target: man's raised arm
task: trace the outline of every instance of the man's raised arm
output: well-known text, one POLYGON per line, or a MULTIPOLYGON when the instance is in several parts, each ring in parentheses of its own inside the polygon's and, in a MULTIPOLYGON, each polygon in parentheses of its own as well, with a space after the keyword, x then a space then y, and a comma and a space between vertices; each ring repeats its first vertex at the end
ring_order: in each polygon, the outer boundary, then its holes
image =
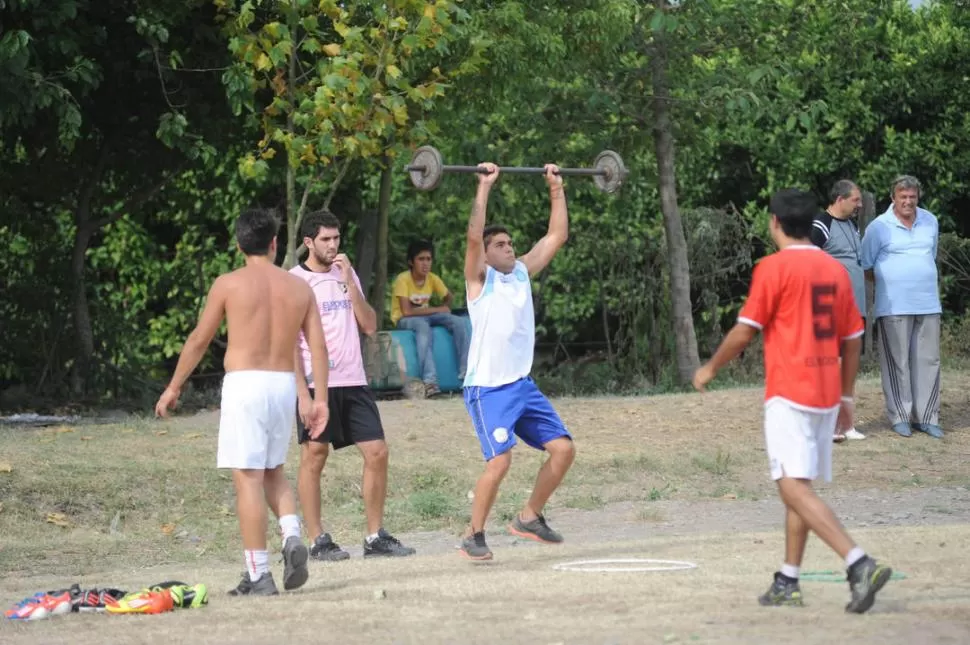
POLYGON ((499 169, 495 164, 485 163, 479 165, 489 170, 488 174, 478 174, 479 181, 469 220, 466 238, 466 253, 464 271, 467 288, 467 299, 471 301, 478 297, 483 286, 485 267, 485 253, 483 232, 485 227, 487 205, 489 193, 499 174, 499 169))
POLYGON ((529 270, 530 275, 535 275, 544 269, 551 261, 559 249, 564 245, 568 238, 568 211, 561 176, 557 174, 558 168, 555 164, 547 164, 545 177, 549 185, 550 193, 550 215, 548 229, 546 234, 521 260, 529 270))

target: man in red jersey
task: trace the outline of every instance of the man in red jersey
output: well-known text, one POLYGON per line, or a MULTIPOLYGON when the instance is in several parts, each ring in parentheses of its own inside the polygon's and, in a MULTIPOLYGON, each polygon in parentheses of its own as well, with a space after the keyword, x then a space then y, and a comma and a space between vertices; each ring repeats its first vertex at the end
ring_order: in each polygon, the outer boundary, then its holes
POLYGON ((763 258, 754 270, 749 295, 736 323, 713 356, 694 376, 694 386, 702 392, 720 368, 741 353, 759 331, 763 331, 766 379, 764 432, 772 479, 776 481, 786 510, 786 558, 768 591, 758 599, 763 606, 803 605, 797 578, 810 529, 846 561, 851 598, 845 611, 862 614, 872 607, 876 594, 892 576, 892 568, 879 564, 856 545, 827 505, 816 495, 811 482, 821 474, 830 482, 833 431, 852 427, 854 385, 858 369, 864 325, 854 300, 849 274, 839 262, 813 245, 810 239, 817 202, 811 194, 793 188, 777 191, 770 201, 770 232, 779 251, 763 258))

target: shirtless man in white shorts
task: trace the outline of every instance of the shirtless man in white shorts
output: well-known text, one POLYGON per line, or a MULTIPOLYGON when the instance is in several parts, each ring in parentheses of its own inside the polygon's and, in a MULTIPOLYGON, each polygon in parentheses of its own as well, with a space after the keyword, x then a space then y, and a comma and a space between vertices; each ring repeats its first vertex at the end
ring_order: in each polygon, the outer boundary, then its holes
MULTIPOLYGON (((264 498, 278 519, 283 541, 283 589, 292 590, 304 585, 308 578, 308 550, 302 540, 294 493, 282 472, 296 417, 297 395, 295 349, 300 331, 307 337, 314 371, 326 382, 328 356, 314 294, 306 283, 274 265, 279 222, 271 212, 256 209, 244 211, 236 222, 237 247, 245 256, 245 267, 217 277, 211 288, 197 326, 187 338, 172 379, 155 406, 156 415, 165 417, 177 402, 182 385, 198 365, 225 317, 228 331, 228 346, 224 360, 225 375, 222 390, 216 467, 232 470, 247 571, 239 584, 229 595, 275 595, 279 592, 269 568, 266 530, 267 514, 264 498)), ((313 436, 318 436, 326 426, 329 414, 325 395, 314 400, 304 416, 313 436)))

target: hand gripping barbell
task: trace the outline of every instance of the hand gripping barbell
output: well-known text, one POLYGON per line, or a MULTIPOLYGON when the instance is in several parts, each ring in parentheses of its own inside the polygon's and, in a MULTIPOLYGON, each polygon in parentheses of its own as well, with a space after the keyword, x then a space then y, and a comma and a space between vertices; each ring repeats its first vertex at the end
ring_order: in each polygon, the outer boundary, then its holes
MULTIPOLYGON (((443 174, 450 172, 488 174, 487 169, 478 166, 444 165, 439 150, 430 146, 422 146, 416 150, 409 165, 405 169, 410 175, 412 182, 417 189, 424 191, 434 190, 440 182, 443 174)), ((592 176, 597 187, 607 193, 615 193, 629 174, 619 154, 613 151, 606 150, 597 155, 592 168, 560 168, 557 174, 564 176, 592 176)), ((500 167, 500 174, 545 174, 545 169, 541 167, 500 167)))

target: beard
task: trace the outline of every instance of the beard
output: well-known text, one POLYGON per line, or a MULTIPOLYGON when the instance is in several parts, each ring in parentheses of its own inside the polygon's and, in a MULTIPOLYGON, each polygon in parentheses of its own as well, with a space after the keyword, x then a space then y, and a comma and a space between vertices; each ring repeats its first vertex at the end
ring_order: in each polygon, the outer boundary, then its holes
POLYGON ((314 250, 313 249, 312 253, 314 260, 328 270, 330 268, 333 262, 333 257, 328 257, 325 255, 314 250))

